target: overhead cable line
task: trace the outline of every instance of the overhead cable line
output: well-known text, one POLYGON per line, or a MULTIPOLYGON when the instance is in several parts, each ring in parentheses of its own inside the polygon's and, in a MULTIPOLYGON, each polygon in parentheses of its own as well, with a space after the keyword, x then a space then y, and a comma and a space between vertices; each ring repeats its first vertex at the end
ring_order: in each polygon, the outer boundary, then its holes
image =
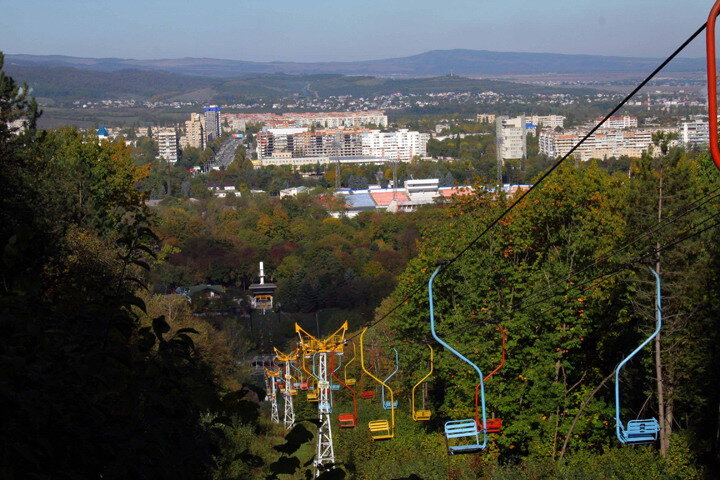
POLYGON ((604 278, 623 272, 633 265, 646 259, 655 257, 660 253, 669 249, 681 243, 697 236, 720 225, 720 221, 711 224, 697 231, 693 231, 707 222, 720 216, 720 211, 706 218, 685 231, 674 239, 666 244, 639 255, 611 270, 600 274, 592 278, 585 280, 562 291, 550 294, 536 301, 526 305, 524 302, 517 304, 518 309, 512 311, 516 312, 522 311, 547 301, 552 298, 568 293, 571 291, 593 283, 604 278))
MULTIPOLYGON (((561 158, 546 171, 542 175, 537 181, 526 190, 496 218, 492 221, 470 242, 459 252, 450 259, 444 262, 439 273, 445 270, 467 252, 513 210, 552 173, 560 166, 589 138, 609 119, 617 113, 632 98, 656 76, 659 72, 679 54, 706 28, 705 22, 692 34, 671 54, 626 96, 607 114, 579 141, 561 158)), ((370 323, 367 328, 371 328, 383 321, 409 300, 423 290, 426 285, 422 282, 378 319, 370 323)), ((356 333, 345 340, 350 340, 360 335, 356 333)))
POLYGON ((716 198, 720 197, 720 186, 707 194, 689 203, 686 207, 687 209, 671 217, 664 219, 652 228, 642 233, 619 247, 608 252, 588 265, 577 271, 569 274, 562 280, 554 284, 539 292, 535 292, 524 298, 520 304, 522 304, 533 298, 553 290, 560 284, 564 284, 575 278, 594 267, 600 263, 607 260, 612 256, 625 250, 632 246, 641 240, 649 236, 687 216, 694 211, 705 205, 716 198))

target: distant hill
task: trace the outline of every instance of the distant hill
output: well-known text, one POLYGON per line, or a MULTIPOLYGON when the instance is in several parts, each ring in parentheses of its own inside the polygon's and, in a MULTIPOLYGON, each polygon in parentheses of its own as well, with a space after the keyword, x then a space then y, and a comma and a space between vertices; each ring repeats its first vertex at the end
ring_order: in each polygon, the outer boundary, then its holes
MULTIPOLYGON (((655 58, 641 58, 541 53, 501 52, 456 49, 452 50, 436 50, 406 57, 354 62, 322 62, 310 63, 288 62, 257 62, 203 58, 191 58, 144 60, 109 58, 87 58, 51 55, 44 56, 30 55, 6 55, 6 64, 18 66, 40 66, 71 67, 102 72, 112 72, 130 69, 150 70, 209 77, 227 77, 253 73, 328 74, 418 77, 445 75, 451 73, 468 76, 485 76, 552 73, 566 74, 609 73, 638 73, 649 72, 661 62, 655 58)), ((696 58, 677 58, 665 70, 675 72, 698 72, 704 70, 704 60, 696 58)))
POLYGON ((547 87, 493 80, 470 79, 456 75, 400 79, 368 76, 350 76, 335 74, 291 75, 282 73, 254 74, 225 78, 194 76, 158 71, 133 69, 114 71, 94 71, 71 67, 45 66, 27 66, 8 64, 5 69, 18 81, 27 82, 32 89, 33 95, 63 103, 75 101, 93 101, 109 99, 160 100, 189 100, 201 102, 233 103, 250 99, 276 99, 292 95, 325 97, 335 95, 373 96, 395 93, 412 93, 421 94, 453 91, 464 92, 479 92, 491 90, 502 94, 567 93, 589 93, 593 90, 547 87))

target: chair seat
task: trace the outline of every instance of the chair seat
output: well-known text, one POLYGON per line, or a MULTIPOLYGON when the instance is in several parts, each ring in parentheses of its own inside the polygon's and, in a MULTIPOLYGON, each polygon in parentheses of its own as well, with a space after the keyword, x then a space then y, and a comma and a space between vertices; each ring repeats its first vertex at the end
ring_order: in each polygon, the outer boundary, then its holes
POLYGON ((470 444, 466 445, 457 445, 448 447, 449 454, 464 453, 472 453, 484 450, 477 444, 470 444))
POLYGON ((350 413, 344 414, 339 414, 338 419, 340 429, 341 428, 351 428, 357 426, 357 419, 354 414, 350 413))
POLYGON ((397 409, 398 405, 398 401, 392 401, 394 402, 386 401, 384 402, 383 403, 383 408, 387 410, 393 409, 397 409))
POLYGON ((416 410, 414 414, 414 420, 417 421, 428 421, 431 417, 431 411, 429 410, 416 410))
POLYGON ((330 388, 331 390, 336 391, 340 390, 340 385, 334 384, 330 386, 330 388))
POLYGON ((377 420, 369 422, 368 424, 372 439, 377 440, 389 439, 393 437, 392 433, 390 431, 390 426, 388 420, 377 420))
MULTIPOLYGON (((487 419, 486 421, 487 433, 499 433, 502 428, 502 419, 495 418, 493 419, 487 419)), ((481 433, 482 431, 482 424, 479 424, 478 427, 481 433)))
POLYGON ((300 390, 305 391, 306 391, 309 389, 309 385, 308 382, 301 382, 299 385, 300 390))
POLYGON ((624 439, 626 444, 637 445, 650 443, 654 443, 657 439, 660 428, 659 422, 654 418, 649 419, 637 420, 629 421, 626 429, 621 427, 621 434, 624 439))
POLYGON ((322 413, 332 413, 332 407, 330 403, 328 402, 320 402, 318 406, 319 411, 322 413))
POLYGON ((356 379, 354 378, 350 378, 345 381, 346 385, 351 386, 355 385, 356 383, 356 379))
POLYGON ((375 393, 374 391, 365 391, 361 392, 361 398, 364 399, 370 399, 374 397, 375 393))
POLYGON ((309 392, 307 395, 307 400, 311 402, 317 402, 318 400, 318 394, 315 392, 309 392))

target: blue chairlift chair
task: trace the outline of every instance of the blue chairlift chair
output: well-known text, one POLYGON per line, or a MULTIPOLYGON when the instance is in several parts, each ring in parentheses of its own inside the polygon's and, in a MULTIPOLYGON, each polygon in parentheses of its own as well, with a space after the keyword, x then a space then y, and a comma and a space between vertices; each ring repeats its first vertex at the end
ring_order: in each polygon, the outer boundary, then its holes
POLYGON ((428 281, 428 288, 430 315, 430 324, 432 337, 452 353, 472 367, 478 373, 481 414, 481 422, 476 418, 449 421, 445 423, 445 438, 448 454, 476 453, 486 448, 487 444, 487 431, 485 397, 483 375, 480 368, 444 341, 438 336, 435 327, 433 292, 432 288, 434 280, 442 267, 438 266, 428 281), (479 440, 482 434, 483 440, 479 440), (463 443, 454 443, 459 441, 463 443))
POLYGON ((622 367, 657 336, 661 329, 662 323, 661 286, 661 279, 657 272, 653 269, 648 267, 656 278, 656 300, 655 304, 656 316, 656 327, 653 333, 649 337, 618 365, 615 372, 615 393, 616 415, 616 434, 619 441, 624 444, 629 445, 638 445, 652 443, 657 440, 660 429, 660 424, 656 418, 630 420, 626 426, 623 425, 621 418, 620 393, 620 374, 622 367))
MULTIPOLYGON (((392 403, 385 400, 385 389, 383 385, 381 391, 382 398, 382 402, 383 408, 387 410, 394 409, 398 409, 398 400, 394 400, 392 403)), ((399 368, 399 357, 397 349, 393 348, 395 355, 395 370, 385 379, 383 383, 387 384, 388 381, 398 372, 399 368)))

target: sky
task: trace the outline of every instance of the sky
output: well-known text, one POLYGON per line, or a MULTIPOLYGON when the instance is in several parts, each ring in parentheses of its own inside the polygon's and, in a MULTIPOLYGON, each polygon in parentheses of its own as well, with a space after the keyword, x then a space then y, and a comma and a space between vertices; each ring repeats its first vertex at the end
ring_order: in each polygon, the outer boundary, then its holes
MULTIPOLYGON (((295 0, 115 0, 0 0, 0 51, 7 53, 148 59, 190 57, 203 57, 259 61, 354 61, 408 56, 431 50, 461 48, 500 51, 539 52, 648 57, 660 57, 669 54, 705 21, 713 2, 708 0, 317 0, 306 2, 295 0)), ((688 47, 684 56, 699 57, 704 55, 704 45, 701 38, 688 47)))

